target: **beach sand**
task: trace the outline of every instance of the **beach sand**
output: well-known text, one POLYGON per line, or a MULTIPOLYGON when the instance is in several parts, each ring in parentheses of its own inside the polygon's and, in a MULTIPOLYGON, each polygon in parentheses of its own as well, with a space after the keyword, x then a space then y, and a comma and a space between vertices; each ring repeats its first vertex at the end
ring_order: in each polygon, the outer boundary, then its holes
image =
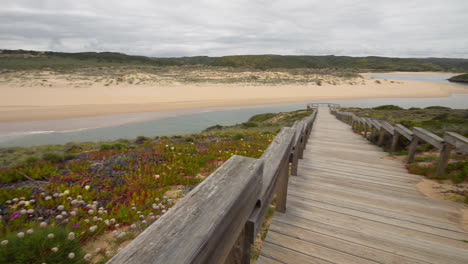
POLYGON ((125 83, 117 84, 107 84, 93 80, 86 82, 61 78, 54 75, 23 79, 0 76, 0 122, 11 122, 73 118, 125 113, 148 112, 215 107, 245 106, 287 103, 300 103, 321 100, 345 99, 386 98, 414 98, 447 97, 454 93, 468 93, 468 89, 454 85, 404 81, 376 80, 368 78, 366 73, 363 78, 339 79, 333 76, 322 76, 321 86, 314 82, 277 84, 252 82, 228 83, 196 82, 192 83, 183 82, 159 82, 136 84, 125 83))

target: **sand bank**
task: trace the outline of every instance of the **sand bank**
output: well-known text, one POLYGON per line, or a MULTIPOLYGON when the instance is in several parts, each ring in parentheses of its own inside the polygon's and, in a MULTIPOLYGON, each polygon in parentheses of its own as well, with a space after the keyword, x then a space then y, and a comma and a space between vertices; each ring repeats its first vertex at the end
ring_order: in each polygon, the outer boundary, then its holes
POLYGON ((127 113, 146 112, 215 107, 244 106, 287 103, 299 103, 319 100, 381 98, 414 98, 447 97, 454 93, 468 93, 468 89, 453 85, 406 81, 373 80, 366 77, 352 79, 336 84, 325 82, 320 86, 315 83, 303 84, 280 84, 276 85, 252 83, 228 84, 204 83, 183 84, 179 83, 103 85, 95 82, 85 86, 77 86, 48 79, 49 86, 39 86, 33 83, 19 84, 4 82, 0 82, 0 122, 26 121, 60 119, 127 113))

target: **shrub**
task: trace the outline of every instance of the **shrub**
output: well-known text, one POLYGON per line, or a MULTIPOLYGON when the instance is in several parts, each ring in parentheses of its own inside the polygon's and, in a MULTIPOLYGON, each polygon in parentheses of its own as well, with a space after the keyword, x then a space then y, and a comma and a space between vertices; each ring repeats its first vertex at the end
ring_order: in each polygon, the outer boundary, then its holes
POLYGON ((274 117, 278 115, 279 114, 271 113, 266 113, 264 114, 260 114, 252 116, 248 121, 249 122, 263 122, 274 117))
POLYGON ((245 135, 241 133, 239 133, 235 134, 232 138, 234 140, 240 140, 245 138, 245 135))
POLYGON ((142 144, 147 141, 149 140, 149 138, 144 136, 138 136, 135 141, 136 144, 142 144))
POLYGON ((40 159, 38 157, 34 156, 32 156, 28 157, 25 161, 27 164, 31 164, 39 161, 40 159))
POLYGON ((58 163, 64 161, 64 157, 63 156, 56 153, 44 153, 42 159, 48 161, 52 162, 53 163, 58 163))
POLYGON ((425 108, 425 109, 429 109, 444 110, 448 110, 452 109, 450 107, 438 106, 430 106, 425 108))
POLYGON ((242 126, 246 128, 258 127, 258 124, 251 122, 245 122, 247 123, 242 123, 242 126))
POLYGON ((400 107, 395 105, 381 105, 383 106, 379 106, 372 108, 375 110, 402 110, 404 109, 400 107))
POLYGON ((12 233, 1 239, 2 240, 8 240, 8 244, 5 246, 0 246, 0 263, 73 263, 83 263, 83 253, 78 239, 71 240, 67 239, 69 233, 66 229, 59 227, 50 227, 52 228, 37 229, 31 234, 27 234, 22 238, 18 238, 17 233, 12 233), (74 253, 75 257, 71 259, 68 257, 69 253, 74 253), (46 236, 49 234, 54 234, 54 238, 50 239, 46 236), (55 253, 50 250, 55 247, 59 249, 55 253))

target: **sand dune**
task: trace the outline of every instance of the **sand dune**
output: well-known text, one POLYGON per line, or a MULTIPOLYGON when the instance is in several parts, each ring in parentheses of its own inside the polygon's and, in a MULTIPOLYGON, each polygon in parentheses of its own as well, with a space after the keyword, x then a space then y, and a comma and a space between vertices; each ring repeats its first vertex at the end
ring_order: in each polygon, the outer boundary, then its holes
POLYGON ((400 98, 445 97, 455 93, 468 93, 468 90, 454 85, 404 81, 373 80, 366 77, 350 79, 333 84, 324 77, 322 84, 310 83, 287 84, 231 83, 163 83, 104 85, 97 82, 90 82, 84 85, 76 85, 51 78, 47 79, 48 86, 29 81, 24 83, 0 82, 0 122, 29 121, 37 120, 60 119, 121 113, 146 112, 212 107, 243 106, 265 104, 305 102, 317 100, 374 98, 400 98))

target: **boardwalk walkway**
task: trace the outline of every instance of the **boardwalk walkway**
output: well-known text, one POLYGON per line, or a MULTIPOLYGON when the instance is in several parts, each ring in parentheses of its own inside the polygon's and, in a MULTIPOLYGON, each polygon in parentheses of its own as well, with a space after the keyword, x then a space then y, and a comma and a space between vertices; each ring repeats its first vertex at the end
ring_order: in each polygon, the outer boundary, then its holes
POLYGON ((420 176, 408 174, 401 163, 386 159, 387 154, 358 135, 353 133, 348 125, 342 123, 329 113, 328 108, 321 108, 299 167, 298 176, 291 176, 288 191, 286 214, 276 213, 270 226, 258 263, 342 263, 346 264, 385 263, 432 263, 437 264, 468 263, 468 242, 468 233, 461 228, 461 205, 425 197, 417 191, 415 184, 421 180, 420 176))

